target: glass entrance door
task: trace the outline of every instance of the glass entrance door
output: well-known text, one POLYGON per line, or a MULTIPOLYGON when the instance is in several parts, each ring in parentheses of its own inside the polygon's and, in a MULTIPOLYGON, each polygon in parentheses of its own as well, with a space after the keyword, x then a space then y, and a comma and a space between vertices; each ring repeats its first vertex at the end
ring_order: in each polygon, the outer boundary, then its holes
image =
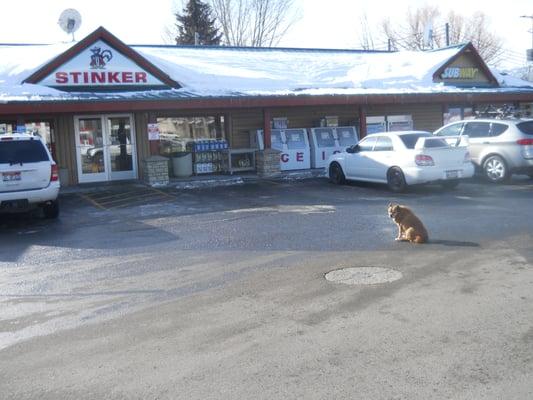
POLYGON ((78 179, 80 183, 132 179, 137 179, 135 135, 131 115, 106 115, 100 116, 75 117, 76 137, 76 147, 78 167, 78 179))

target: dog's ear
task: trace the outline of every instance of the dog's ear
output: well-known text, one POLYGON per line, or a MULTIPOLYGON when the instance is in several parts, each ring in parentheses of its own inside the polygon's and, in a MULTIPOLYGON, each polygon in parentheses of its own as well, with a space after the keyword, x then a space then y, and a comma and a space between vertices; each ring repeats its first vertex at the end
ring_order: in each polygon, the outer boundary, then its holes
POLYGON ((391 208, 393 205, 393 203, 389 203, 388 206, 388 208, 391 208))

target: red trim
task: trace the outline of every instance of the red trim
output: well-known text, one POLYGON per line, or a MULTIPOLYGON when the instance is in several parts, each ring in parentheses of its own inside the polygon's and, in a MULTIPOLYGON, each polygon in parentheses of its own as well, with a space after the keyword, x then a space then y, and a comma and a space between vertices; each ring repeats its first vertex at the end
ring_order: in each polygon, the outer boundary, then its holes
POLYGON ((475 93, 453 94, 447 93, 417 94, 333 96, 295 96, 273 97, 257 97, 249 98, 245 97, 210 99, 164 100, 118 101, 86 102, 16 102, 4 104, 0 104, 0 115, 15 115, 43 113, 89 113, 135 111, 153 111, 200 110, 213 109, 221 111, 235 109, 248 108, 283 107, 331 105, 382 105, 432 103, 436 104, 459 103, 471 104, 476 103, 501 102, 533 102, 533 92, 527 93, 507 93, 493 94, 475 93))
POLYGON ((367 132, 366 117, 366 111, 364 107, 359 107, 359 138, 361 139, 366 136, 367 132))
POLYGON ((62 65, 69 61, 98 40, 103 40, 110 46, 130 59, 140 67, 153 75, 162 82, 170 87, 177 88, 182 87, 179 83, 173 80, 164 72, 151 63, 142 56, 109 32, 104 27, 100 27, 63 53, 58 56, 25 79, 22 83, 28 83, 37 84, 62 65))
POLYGON ((264 142, 264 148, 266 149, 270 149, 271 147, 271 115, 270 110, 266 109, 263 109, 263 120, 264 142))
POLYGON ((447 67, 460 57, 469 51, 474 58, 478 65, 489 80, 490 83, 494 86, 499 87, 498 81, 492 73, 471 42, 469 42, 457 53, 452 57, 437 70, 433 75, 433 81, 442 80, 441 75, 447 67))

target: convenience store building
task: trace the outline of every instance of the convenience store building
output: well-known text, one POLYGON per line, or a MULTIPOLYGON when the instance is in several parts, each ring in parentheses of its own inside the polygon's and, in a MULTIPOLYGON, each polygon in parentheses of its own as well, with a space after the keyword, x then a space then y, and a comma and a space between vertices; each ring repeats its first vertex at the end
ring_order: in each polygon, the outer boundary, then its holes
POLYGON ((127 45, 101 27, 79 42, 53 45, 0 44, 0 134, 23 130, 32 130, 45 137, 60 168, 62 185, 144 178, 147 173, 147 161, 161 155, 166 157, 198 151, 203 147, 210 150, 208 159, 193 158, 194 163, 211 166, 207 169, 192 168, 194 173, 226 173, 227 153, 233 157, 235 170, 267 171, 263 166, 281 155, 270 150, 272 123, 281 121, 287 128, 309 128, 331 124, 356 127, 360 136, 392 126, 432 131, 453 119, 465 118, 486 110, 508 107, 526 117, 533 112, 533 84, 497 72, 488 67, 471 44, 423 52, 386 52, 349 50, 127 45), (257 130, 263 131, 263 149, 257 149, 257 130))

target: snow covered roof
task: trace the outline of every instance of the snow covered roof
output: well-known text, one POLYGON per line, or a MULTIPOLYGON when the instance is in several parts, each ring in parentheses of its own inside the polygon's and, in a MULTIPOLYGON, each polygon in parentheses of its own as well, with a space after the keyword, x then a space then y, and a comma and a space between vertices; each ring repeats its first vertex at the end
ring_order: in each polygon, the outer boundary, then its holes
MULTIPOLYGON (((77 101, 81 100, 222 98, 240 96, 337 95, 452 93, 485 92, 489 93, 533 91, 533 83, 500 74, 494 70, 488 71, 500 86, 471 88, 451 85, 436 81, 435 74, 441 70, 465 49, 465 45, 451 47, 432 51, 370 52, 351 50, 211 47, 197 46, 170 46, 124 45, 119 43, 130 49, 136 63, 144 59, 154 69, 156 77, 164 75, 162 81, 180 83, 162 90, 146 90, 139 88, 134 91, 63 91, 37 83, 22 83, 44 71, 51 64, 58 65, 61 56, 74 51, 79 43, 47 45, 0 45, 0 102, 25 101, 77 101)), ((96 31, 91 34, 98 39, 116 39, 101 27, 103 34, 96 31)))

